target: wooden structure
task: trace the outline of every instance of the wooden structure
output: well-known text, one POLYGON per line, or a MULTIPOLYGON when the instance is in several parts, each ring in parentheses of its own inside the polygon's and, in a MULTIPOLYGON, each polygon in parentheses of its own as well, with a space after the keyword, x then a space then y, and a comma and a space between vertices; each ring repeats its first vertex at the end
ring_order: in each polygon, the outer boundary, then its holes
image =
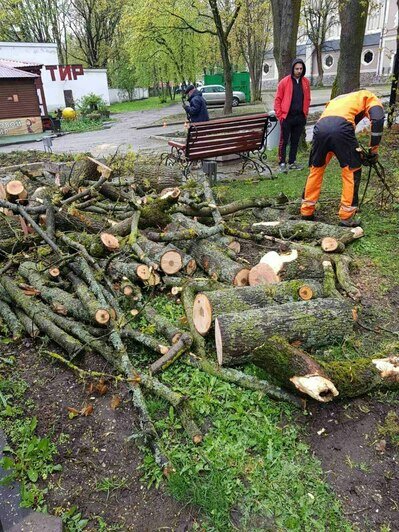
POLYGON ((0 65, 0 136, 18 135, 38 133, 42 132, 41 114, 37 92, 35 83, 37 78, 36 74, 0 65))
POLYGON ((36 88, 37 96, 39 101, 39 105, 40 111, 41 116, 47 116, 48 112, 44 90, 43 83, 41 76, 41 70, 43 65, 38 63, 29 62, 12 60, 8 59, 0 59, 0 66, 2 66, 10 68, 14 68, 21 71, 30 73, 36 75, 35 81, 34 83, 36 88))
POLYGON ((243 170, 247 167, 252 167, 260 173, 266 170, 272 175, 271 169, 266 163, 266 155, 265 151, 268 126, 270 119, 268 113, 254 115, 212 120, 205 122, 191 123, 189 127, 186 142, 182 143, 171 140, 168 143, 171 148, 171 152, 162 157, 166 164, 181 163, 185 175, 187 175, 193 162, 211 159, 222 156, 237 154, 243 161, 243 170))

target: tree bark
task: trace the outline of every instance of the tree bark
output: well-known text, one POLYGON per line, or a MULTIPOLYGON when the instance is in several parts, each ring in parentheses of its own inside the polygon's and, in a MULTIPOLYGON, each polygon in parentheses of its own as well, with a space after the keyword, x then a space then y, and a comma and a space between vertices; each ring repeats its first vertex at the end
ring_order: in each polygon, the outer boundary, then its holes
POLYGON ((205 335, 213 325, 216 318, 222 314, 231 313, 238 313, 259 308, 296 301, 302 301, 301 292, 305 287, 312 293, 309 299, 324 297, 323 287, 319 282, 312 280, 294 280, 276 284, 245 287, 230 288, 225 290, 209 291, 205 293, 198 293, 195 299, 193 310, 193 320, 197 330, 200 334, 205 335))
POLYGON ((204 271, 214 280, 216 280, 237 286, 246 286, 248 282, 249 269, 234 261, 227 256, 215 243, 203 240, 193 243, 188 247, 191 254, 204 271))
POLYGON ((346 397, 350 398, 365 394, 376 389, 386 389, 399 390, 399 357, 382 357, 377 354, 375 356, 367 358, 359 358, 352 360, 326 362, 320 361, 320 364, 326 373, 335 384, 342 398, 346 397))
POLYGON ((264 234, 281 238, 293 238, 296 240, 319 240, 328 237, 333 237, 345 244, 347 244, 363 236, 365 232, 360 228, 346 229, 338 226, 334 226, 320 222, 316 222, 299 220, 286 220, 282 221, 277 221, 259 222, 252 225, 256 231, 260 231, 264 234))
POLYGON ((178 187, 182 185, 183 175, 180 168, 174 167, 168 167, 160 163, 157 166, 154 161, 139 160, 134 163, 134 178, 133 183, 143 190, 154 190, 158 193, 162 191, 163 189, 171 187, 178 187))
POLYGON ((366 26, 369 4, 369 0, 346 0, 339 3, 339 15, 341 27, 340 42, 340 51, 336 77, 332 89, 331 98, 359 89, 360 85, 360 72, 361 56, 366 26))
POLYGON ((225 314, 218 317, 215 323, 215 336, 218 360, 221 365, 235 365, 252 360, 252 350, 260 346, 269 338, 274 335, 281 336, 289 342, 300 342, 303 349, 332 345, 339 342, 352 331, 354 320, 351 307, 343 300, 326 298, 285 304, 233 314, 225 314))
POLYGON ((339 394, 333 383, 327 376, 320 365, 305 352, 291 345, 284 339, 278 336, 273 336, 267 340, 264 344, 253 351, 252 357, 254 363, 265 370, 280 384, 286 387, 294 388, 320 402, 329 402, 339 394))
POLYGON ((296 55, 296 49, 298 28, 300 13, 301 0, 272 0, 271 3, 273 15, 273 43, 274 41, 273 51, 278 71, 279 80, 291 73, 291 64, 296 55))

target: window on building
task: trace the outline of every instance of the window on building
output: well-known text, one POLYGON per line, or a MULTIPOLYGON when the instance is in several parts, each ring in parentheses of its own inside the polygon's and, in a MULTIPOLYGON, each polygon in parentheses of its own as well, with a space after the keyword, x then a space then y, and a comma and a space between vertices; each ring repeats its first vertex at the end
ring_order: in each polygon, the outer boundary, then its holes
POLYGON ((270 69, 270 65, 266 63, 265 62, 263 69, 264 73, 267 74, 269 73, 270 69))
POLYGON ((373 60, 374 58, 374 54, 371 50, 367 50, 363 55, 363 63, 368 64, 370 64, 373 60))
POLYGON ((324 64, 326 68, 330 68, 334 63, 334 59, 332 55, 327 55, 324 60, 324 64))

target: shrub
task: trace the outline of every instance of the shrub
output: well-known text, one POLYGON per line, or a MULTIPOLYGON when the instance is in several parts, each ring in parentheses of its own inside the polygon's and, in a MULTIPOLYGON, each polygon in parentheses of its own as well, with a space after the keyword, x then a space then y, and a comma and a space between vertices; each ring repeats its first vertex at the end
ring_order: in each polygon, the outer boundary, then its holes
POLYGON ((102 117, 109 117, 109 111, 106 103, 101 96, 99 96, 93 93, 89 93, 89 94, 81 98, 78 102, 77 107, 81 115, 85 117, 91 114, 98 114, 102 117))

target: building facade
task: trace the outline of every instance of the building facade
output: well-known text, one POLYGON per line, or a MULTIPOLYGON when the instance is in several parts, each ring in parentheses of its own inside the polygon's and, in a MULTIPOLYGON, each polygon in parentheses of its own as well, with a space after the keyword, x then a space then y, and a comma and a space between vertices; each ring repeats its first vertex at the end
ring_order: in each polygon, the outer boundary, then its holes
MULTIPOLYGON (((398 23, 398 10, 396 0, 381 0, 378 4, 374 5, 368 16, 361 58, 361 68, 360 75, 361 83, 366 85, 386 82, 393 71, 396 49, 396 35, 398 23)), ((324 72, 323 81, 324 85, 332 85, 336 75, 340 50, 340 25, 336 24, 330 31, 323 47, 322 59, 324 72)), ((297 55, 305 62, 308 76, 313 84, 317 80, 318 74, 317 62, 312 44, 306 38, 298 42, 297 55)), ((275 88, 278 81, 278 73, 272 51, 266 57, 263 67, 262 89, 275 88)))
POLYGON ((37 86, 37 93, 43 117, 49 111, 74 105, 84 96, 90 93, 94 93, 102 97, 109 106, 109 99, 107 73, 105 69, 87 69, 78 64, 66 65, 59 65, 56 43, 34 43, 0 42, 0 65, 11 67, 31 72, 35 69, 40 73, 43 91, 37 86))

